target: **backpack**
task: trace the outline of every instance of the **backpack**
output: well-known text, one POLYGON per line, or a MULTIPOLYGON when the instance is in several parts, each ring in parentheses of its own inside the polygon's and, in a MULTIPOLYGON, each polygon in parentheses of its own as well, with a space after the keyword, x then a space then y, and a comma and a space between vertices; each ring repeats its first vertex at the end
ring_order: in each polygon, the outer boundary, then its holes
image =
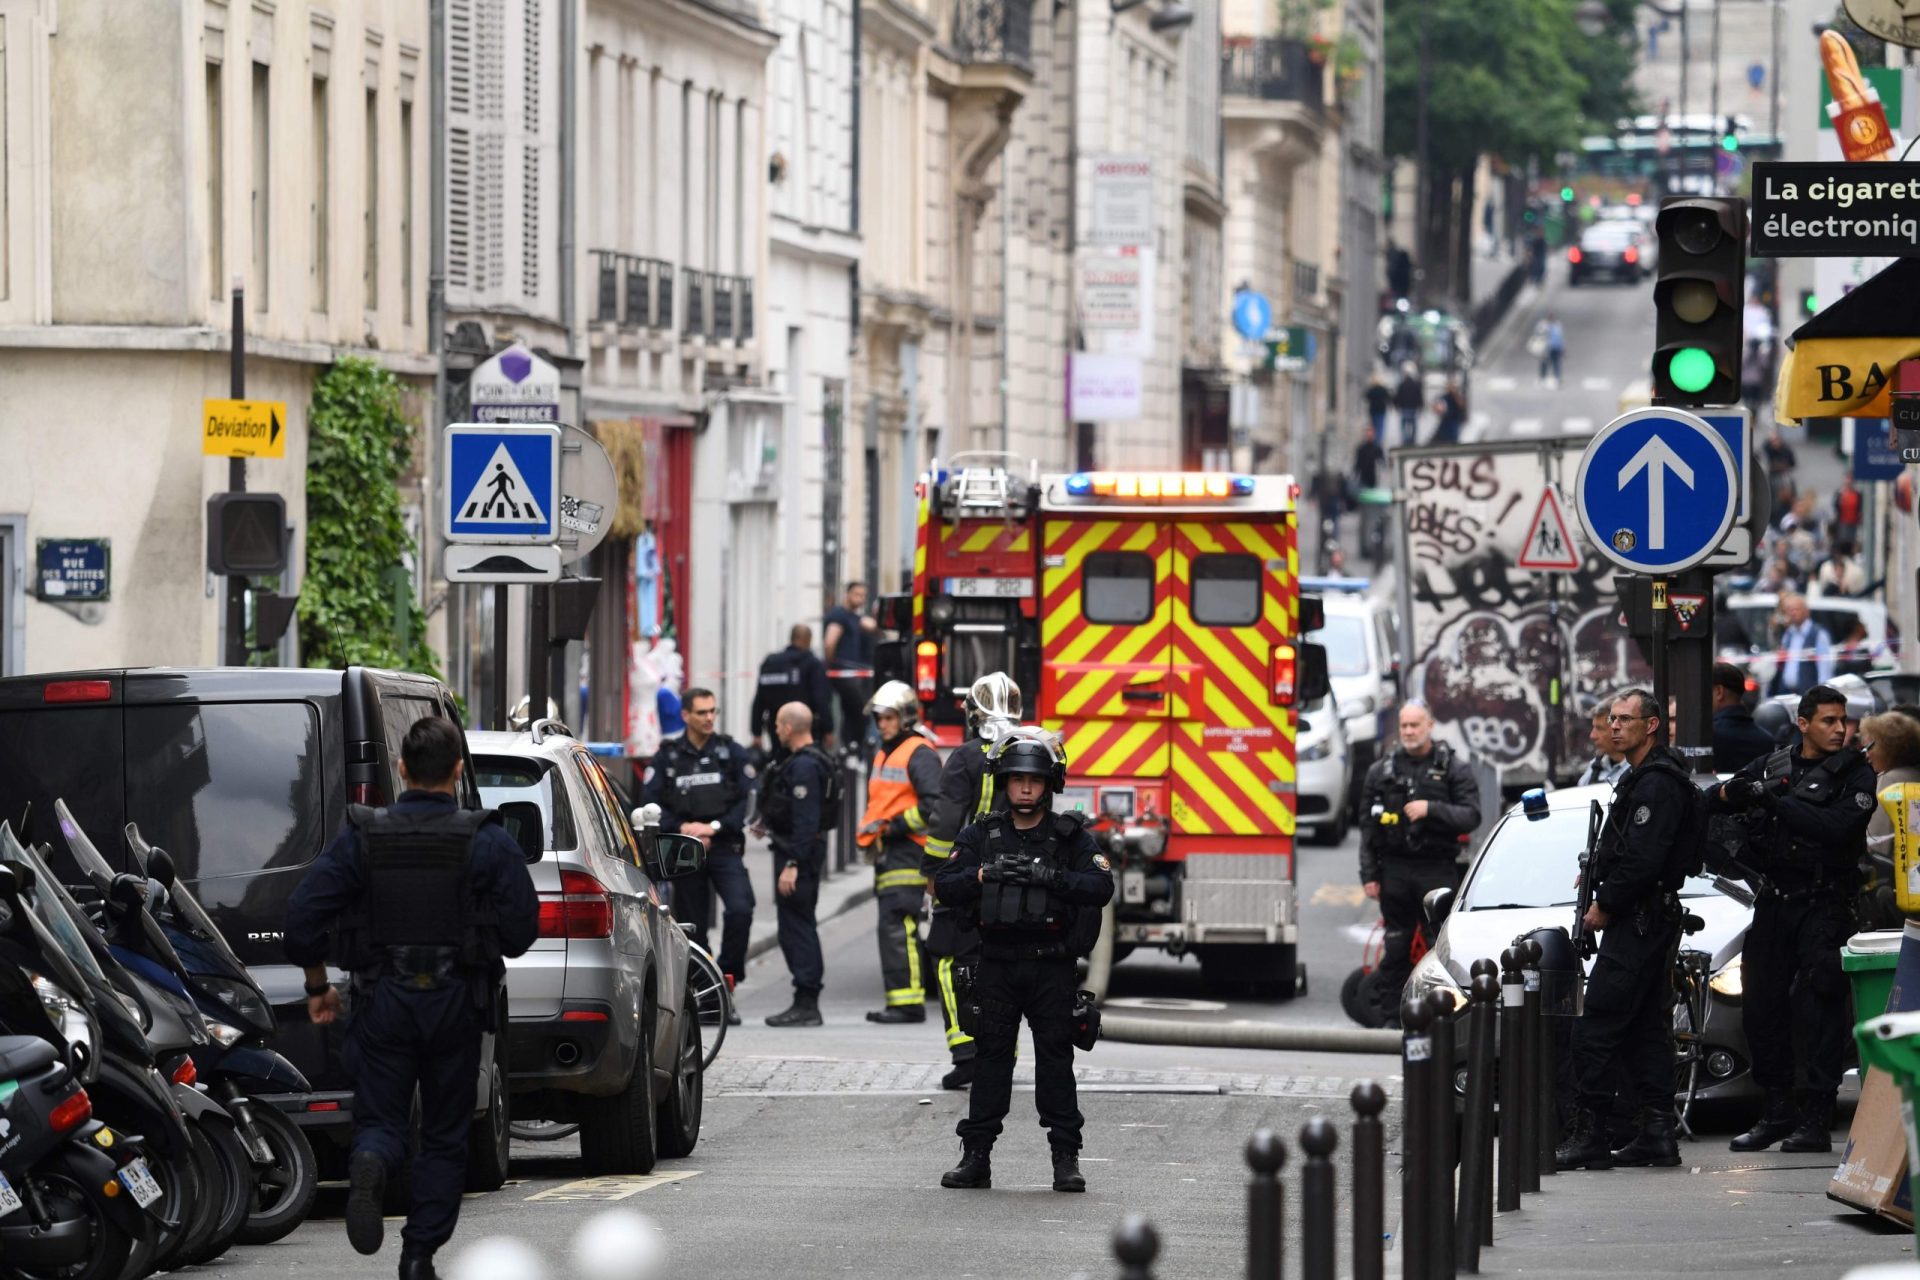
POLYGON ((1708 796, 1694 780, 1694 776, 1671 754, 1660 752, 1650 757, 1646 767, 1651 771, 1665 772, 1682 783, 1688 798, 1663 877, 1664 888, 1677 889, 1686 879, 1703 874, 1710 841, 1711 816, 1708 796))

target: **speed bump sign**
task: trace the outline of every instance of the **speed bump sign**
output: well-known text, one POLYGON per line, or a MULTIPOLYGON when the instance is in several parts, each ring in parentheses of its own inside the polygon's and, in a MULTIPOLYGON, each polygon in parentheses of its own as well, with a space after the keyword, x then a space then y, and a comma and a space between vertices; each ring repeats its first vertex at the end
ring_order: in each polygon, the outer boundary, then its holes
POLYGON ((203 403, 203 455, 239 458, 284 458, 286 451, 286 402, 225 399, 205 399, 203 403))

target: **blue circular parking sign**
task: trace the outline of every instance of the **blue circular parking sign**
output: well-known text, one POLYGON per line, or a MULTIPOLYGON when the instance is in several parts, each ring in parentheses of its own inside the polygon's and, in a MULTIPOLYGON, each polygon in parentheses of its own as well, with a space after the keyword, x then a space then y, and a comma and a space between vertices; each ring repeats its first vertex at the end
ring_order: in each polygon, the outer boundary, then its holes
POLYGON ((1270 327, 1272 318, 1272 309, 1269 301, 1263 294, 1244 288, 1236 291, 1232 313, 1232 318, 1236 331, 1244 338, 1257 341, 1265 338, 1270 327))
POLYGON ((1606 558, 1631 573, 1662 574, 1678 572, 1702 562, 1718 548, 1733 524, 1740 498, 1738 472, 1725 440, 1713 426, 1686 410, 1650 408, 1623 414, 1594 436, 1582 456, 1576 478, 1575 507, 1589 542, 1606 558))

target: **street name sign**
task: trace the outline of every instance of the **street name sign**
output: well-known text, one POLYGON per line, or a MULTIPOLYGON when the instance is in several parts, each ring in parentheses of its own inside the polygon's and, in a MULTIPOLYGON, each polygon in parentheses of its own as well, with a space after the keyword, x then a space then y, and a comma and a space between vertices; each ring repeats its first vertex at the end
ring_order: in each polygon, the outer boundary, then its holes
POLYGON ((1578 518, 1592 545, 1608 560, 1630 572, 1659 576, 1679 572, 1708 559, 1724 541, 1735 520, 1740 496, 1738 471, 1721 432, 1695 414, 1679 409, 1653 408, 1633 411, 1615 419, 1593 437, 1582 455, 1576 475, 1575 504, 1578 518))
POLYGON ((1754 166, 1751 201, 1751 254, 1758 257, 1920 257, 1920 167, 1872 161, 1868 162, 1757 162, 1754 166))
POLYGON ((71 602, 105 602, 111 597, 111 544, 107 538, 77 538, 73 539, 38 539, 36 549, 36 594, 44 601, 71 602))
POLYGON ((554 543, 559 536, 560 427, 556 425, 467 424, 453 424, 446 429, 443 475, 446 498, 443 529, 448 541, 498 545, 554 543))
POLYGON ((203 456, 223 456, 233 458, 285 458, 287 409, 285 402, 210 398, 203 400, 203 456))

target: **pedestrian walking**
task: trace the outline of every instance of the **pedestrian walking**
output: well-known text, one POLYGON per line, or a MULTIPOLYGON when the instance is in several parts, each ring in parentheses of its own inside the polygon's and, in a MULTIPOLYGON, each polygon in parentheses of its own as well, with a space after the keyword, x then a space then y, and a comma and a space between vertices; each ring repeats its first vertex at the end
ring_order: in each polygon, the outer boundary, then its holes
POLYGON ((892 680, 878 688, 869 706, 879 740, 869 779, 868 801, 855 838, 874 866, 878 919, 878 941, 886 1006, 867 1014, 868 1021, 886 1024, 924 1022, 926 1017, 919 915, 927 884, 921 865, 928 838, 927 815, 940 788, 942 767, 938 752, 918 728, 919 701, 911 686, 892 680))
POLYGON ((1363 784, 1360 877, 1366 896, 1379 902, 1384 924, 1383 948, 1379 965, 1382 1012, 1397 1018, 1400 995, 1412 966, 1410 947, 1426 894, 1436 888, 1458 888, 1462 870, 1457 858, 1481 821, 1478 787, 1468 766, 1446 743, 1435 742, 1435 720, 1424 702, 1404 704, 1399 713, 1399 746, 1369 768, 1363 784))
POLYGON ((1365 403, 1373 438, 1378 439, 1385 437, 1387 413, 1393 402, 1392 392, 1387 386, 1381 371, 1376 367, 1371 374, 1365 392, 1365 403))
POLYGON ((1564 329, 1555 313, 1549 312, 1537 322, 1528 344, 1529 351, 1538 360, 1538 380, 1543 386, 1556 387, 1560 384, 1565 347, 1564 329))
POLYGON ((649 765, 640 802, 660 806, 662 831, 695 837, 708 847, 703 870, 674 880, 672 888, 676 918, 691 925, 693 941, 712 951, 709 934, 713 899, 718 896, 722 913, 722 941, 715 957, 720 969, 736 982, 745 981, 755 895, 745 863, 744 845, 754 778, 744 748, 717 729, 717 698, 710 689, 692 687, 683 698, 684 735, 664 740, 649 765))
POLYGON ((363 1256, 378 1252, 384 1239, 383 1200, 387 1182, 410 1159, 410 1209, 402 1233, 399 1280, 435 1280, 433 1254, 452 1237, 461 1207, 484 1032, 505 1033, 494 1021, 506 959, 526 953, 538 933, 539 903, 521 848, 490 810, 459 808, 466 747, 460 728, 445 718, 425 717, 410 725, 399 747, 403 794, 388 808, 349 807, 346 825, 321 852, 288 901, 283 944, 289 961, 304 970, 310 1020, 321 1027, 347 1016, 343 1063, 353 1081, 353 1128, 346 1219, 349 1242, 363 1256), (326 978, 329 957, 352 973, 350 1007, 326 978))
POLYGON ((843 747, 851 748, 863 742, 866 727, 865 704, 873 689, 873 668, 879 621, 866 610, 868 587, 863 581, 848 582, 841 603, 828 612, 824 620, 823 643, 829 680, 838 701, 838 738, 843 747))
POLYGON ((1434 406, 1438 421, 1430 444, 1458 444, 1467 415, 1465 399, 1457 380, 1449 379, 1442 395, 1434 406))
POLYGON ((1583 924, 1601 939, 1587 984, 1583 1013, 1574 1025, 1570 1045, 1577 1106, 1569 1134, 1556 1151, 1557 1169, 1610 1169, 1614 1164, 1672 1166, 1681 1162, 1674 1134, 1671 960, 1681 918, 1677 889, 1685 882, 1689 842, 1701 834, 1692 820, 1696 796, 1684 760, 1659 742, 1660 715, 1652 695, 1635 688, 1613 699, 1609 719, 1615 745, 1630 767, 1615 789, 1594 861, 1584 874, 1592 877, 1592 899, 1583 924), (1606 1120, 1617 1092, 1638 1106, 1636 1135, 1622 1149, 1612 1150, 1606 1120))
POLYGON ((1732 663, 1716 662, 1712 670, 1712 737, 1714 769, 1716 773, 1735 773, 1757 758, 1770 754, 1775 745, 1771 737, 1757 725, 1746 703, 1747 672, 1732 663))
POLYGON ((1424 391, 1417 367, 1410 362, 1402 366, 1402 375, 1394 393, 1394 403, 1399 412, 1402 446, 1411 447, 1416 443, 1418 419, 1424 400, 1424 391))
POLYGON ((1744 861, 1764 871, 1742 952, 1743 1018, 1755 1080, 1766 1093, 1761 1119, 1729 1145, 1734 1151, 1757 1151, 1781 1141, 1783 1152, 1830 1152, 1830 1125, 1850 1037, 1848 984, 1841 967, 1840 950, 1855 929, 1854 906, 1867 833, 1876 806, 1874 770, 1859 748, 1847 748, 1847 697, 1824 683, 1805 691, 1797 705, 1800 740, 1751 763, 1715 791, 1714 811, 1745 817, 1744 861))
POLYGON ((1835 545, 1845 544, 1858 545, 1859 533, 1863 518, 1864 499, 1851 474, 1842 476, 1841 486, 1833 498, 1832 540, 1835 545))
POLYGON ((761 664, 750 719, 750 734, 755 750, 762 749, 763 739, 774 734, 777 711, 788 701, 801 701, 813 712, 813 724, 821 727, 823 735, 833 723, 833 701, 825 666, 811 650, 812 630, 805 624, 797 624, 791 628, 788 646, 768 656, 761 664))
POLYGON ((1611 700, 1603 698, 1591 711, 1589 739, 1595 753, 1577 778, 1575 785, 1616 784, 1629 767, 1622 753, 1614 748, 1610 724, 1611 700))
MULTIPOLYGON (((1920 784, 1920 722, 1898 712, 1892 711, 1867 717, 1861 724, 1862 749, 1875 774, 1875 794, 1882 795, 1892 786, 1920 784)), ((1859 929, 1872 930, 1902 927, 1903 917, 1894 894, 1895 826, 1885 804, 1876 804, 1866 835, 1868 870, 1860 902, 1859 929)))
POLYGON ((794 995, 789 1008, 764 1020, 772 1027, 820 1026, 823 1022, 818 1003, 824 980, 824 960, 817 927, 818 894, 825 872, 825 838, 837 795, 838 766, 815 744, 812 735, 813 713, 806 703, 793 700, 777 710, 774 724, 779 749, 760 785, 756 834, 768 836, 776 868, 776 917, 778 942, 790 975, 794 995))
POLYGON ((1833 678, 1835 663, 1831 636, 1823 626, 1813 620, 1805 597, 1795 592, 1780 597, 1780 610, 1785 623, 1779 639, 1779 662, 1769 690, 1771 695, 1800 694, 1817 685, 1824 685, 1833 678))
POLYGON ((1035 1061, 1035 1103, 1051 1147, 1054 1191, 1084 1192, 1087 1185, 1077 1163, 1085 1120, 1078 1108, 1072 1067, 1075 1031, 1076 959, 1089 954, 1100 933, 1101 911, 1114 893, 1110 863, 1086 831, 1080 814, 1052 814, 1050 799, 1065 787, 1065 758, 1050 734, 1018 729, 996 743, 991 759, 996 790, 1005 792, 1009 808, 963 829, 935 883, 939 901, 973 916, 982 938, 981 961, 969 1002, 975 1012, 978 1055, 967 1115, 956 1128, 963 1145, 962 1162, 940 1179, 946 1188, 985 1189, 991 1185, 991 1152, 1009 1108, 1020 1019, 1031 1027, 1035 1061))
MULTIPOLYGON (((1352 473, 1356 483, 1363 490, 1377 489, 1381 487, 1381 474, 1386 461, 1386 454, 1380 442, 1382 433, 1380 428, 1371 425, 1362 429, 1361 438, 1355 449, 1352 467, 1352 473)), ((1381 415, 1384 420, 1384 408, 1381 415)))

